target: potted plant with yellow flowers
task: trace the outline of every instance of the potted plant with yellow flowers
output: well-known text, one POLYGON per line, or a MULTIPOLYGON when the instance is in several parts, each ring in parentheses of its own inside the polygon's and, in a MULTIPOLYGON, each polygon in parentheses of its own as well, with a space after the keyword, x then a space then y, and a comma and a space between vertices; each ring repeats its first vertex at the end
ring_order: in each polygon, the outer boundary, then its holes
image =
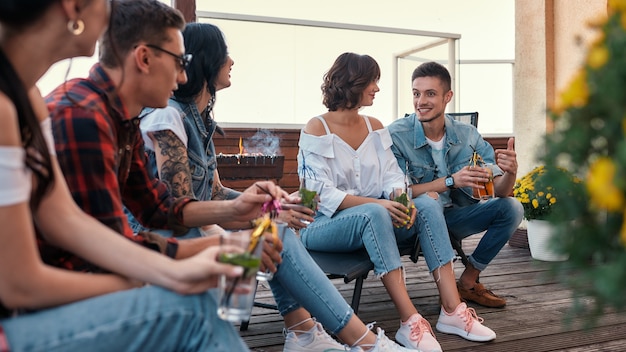
POLYGON ((560 95, 550 110, 550 116, 554 122, 554 130, 545 136, 541 159, 547 169, 542 178, 548 182, 572 188, 581 201, 557 200, 557 205, 549 218, 552 223, 561 225, 555 236, 564 252, 570 256, 568 261, 554 264, 558 279, 573 289, 574 304, 571 313, 590 322, 601 316, 607 308, 620 312, 626 312, 626 220, 626 59, 626 0, 607 0, 608 18, 591 24, 597 31, 597 39, 592 42, 587 50, 586 61, 567 88, 560 95), (559 167, 565 167, 581 176, 583 187, 577 188, 574 182, 553 171, 559 167), (562 219, 576 219, 563 223, 562 219))
MULTIPOLYGON (((528 242, 531 254, 534 259, 546 261, 560 261, 567 260, 568 255, 557 250, 558 244, 554 244, 553 237, 555 229, 549 218, 557 207, 561 206, 560 202, 566 197, 571 195, 571 189, 568 187, 562 188, 553 186, 550 181, 545 179, 547 171, 545 166, 538 166, 521 178, 516 181, 514 188, 514 197, 518 199, 522 204, 524 209, 524 216, 527 221, 527 230, 528 242)), ((554 170, 570 180, 575 180, 572 174, 562 168, 554 170)))

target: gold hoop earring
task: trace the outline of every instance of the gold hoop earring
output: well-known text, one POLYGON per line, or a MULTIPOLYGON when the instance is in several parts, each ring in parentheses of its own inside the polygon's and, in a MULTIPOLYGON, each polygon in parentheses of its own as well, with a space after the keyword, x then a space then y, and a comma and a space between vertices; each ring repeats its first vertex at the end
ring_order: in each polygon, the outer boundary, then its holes
POLYGON ((67 24, 67 28, 69 32, 76 36, 77 36, 83 33, 84 29, 85 26, 83 21, 79 19, 75 20, 69 20, 67 24))

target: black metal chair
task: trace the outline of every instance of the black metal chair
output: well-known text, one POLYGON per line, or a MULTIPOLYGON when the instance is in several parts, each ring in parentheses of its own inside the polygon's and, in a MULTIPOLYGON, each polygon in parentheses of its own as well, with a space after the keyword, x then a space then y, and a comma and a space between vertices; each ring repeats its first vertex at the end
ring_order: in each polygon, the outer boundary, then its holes
POLYGON ((356 279, 350 306, 351 305, 356 315, 358 312, 363 282, 368 276, 370 271, 374 269, 374 265, 370 260, 368 255, 365 249, 359 251, 344 253, 324 252, 309 250, 310 255, 326 275, 329 279, 342 278, 345 284, 356 279))
MULTIPOLYGON (((364 249, 359 251, 338 253, 332 252, 309 251, 310 255, 326 275, 330 279, 343 278, 345 284, 355 280, 355 282, 351 301, 351 305, 356 315, 358 312, 363 283, 374 266, 367 253, 364 249)), ((277 310, 277 305, 264 303, 255 301, 253 306, 269 309, 273 309, 277 310)), ((240 327, 240 331, 246 331, 249 325, 249 321, 242 321, 240 327)))
POLYGON ((446 116, 458 121, 464 122, 472 125, 477 128, 479 112, 464 112, 462 113, 447 113, 445 114, 446 116))
MULTIPOLYGON (((472 125, 477 128, 479 113, 477 112, 463 112, 461 113, 445 113, 445 116, 453 119, 459 121, 467 123, 472 125)), ((405 113, 404 117, 406 117, 410 115, 409 113, 405 113)))

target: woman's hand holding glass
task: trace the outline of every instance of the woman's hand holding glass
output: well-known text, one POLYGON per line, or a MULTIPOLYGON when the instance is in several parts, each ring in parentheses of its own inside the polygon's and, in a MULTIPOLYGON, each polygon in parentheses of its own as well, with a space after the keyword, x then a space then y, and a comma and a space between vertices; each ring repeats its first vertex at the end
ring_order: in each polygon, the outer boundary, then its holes
MULTIPOLYGON (((300 186, 298 192, 298 196, 300 199, 300 204, 309 209, 313 211, 313 216, 318 209, 321 195, 321 194, 324 187, 324 183, 320 180, 313 178, 309 178, 305 177, 300 179, 300 186)), ((307 226, 310 222, 309 220, 301 219, 302 222, 307 226)))
POLYGON ((288 226, 296 230, 304 228, 311 222, 314 220, 315 211, 303 205, 298 191, 291 193, 289 198, 283 200, 282 206, 282 210, 279 215, 278 219, 288 224, 288 226))
POLYGON ((403 187, 394 187, 390 196, 392 207, 390 212, 394 226, 397 228, 404 227, 408 229, 412 227, 416 219, 417 211, 412 200, 412 195, 411 188, 407 189, 403 187))

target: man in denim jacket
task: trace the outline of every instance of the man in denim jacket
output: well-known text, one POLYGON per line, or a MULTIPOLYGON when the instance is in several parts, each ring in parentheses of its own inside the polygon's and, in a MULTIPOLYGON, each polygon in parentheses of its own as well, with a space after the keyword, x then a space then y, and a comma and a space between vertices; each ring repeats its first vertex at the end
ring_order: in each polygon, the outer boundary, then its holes
POLYGON ((509 195, 515 183, 517 168, 516 154, 513 147, 514 139, 509 139, 507 149, 494 150, 482 137, 474 126, 445 117, 446 104, 452 99, 451 79, 446 67, 434 62, 427 62, 416 68, 412 75, 413 102, 415 113, 393 122, 389 127, 394 144, 392 148, 400 166, 408 172, 415 204, 418 209, 426 207, 437 207, 441 208, 440 217, 423 219, 432 231, 448 231, 460 240, 473 234, 486 231, 469 259, 469 264, 456 283, 462 298, 489 307, 503 307, 507 302, 483 286, 479 281, 479 275, 507 242, 521 221, 524 212, 521 203, 509 195), (481 201, 473 197, 472 189, 487 181, 490 175, 484 168, 469 166, 475 151, 488 164, 492 164, 495 198, 481 201))

